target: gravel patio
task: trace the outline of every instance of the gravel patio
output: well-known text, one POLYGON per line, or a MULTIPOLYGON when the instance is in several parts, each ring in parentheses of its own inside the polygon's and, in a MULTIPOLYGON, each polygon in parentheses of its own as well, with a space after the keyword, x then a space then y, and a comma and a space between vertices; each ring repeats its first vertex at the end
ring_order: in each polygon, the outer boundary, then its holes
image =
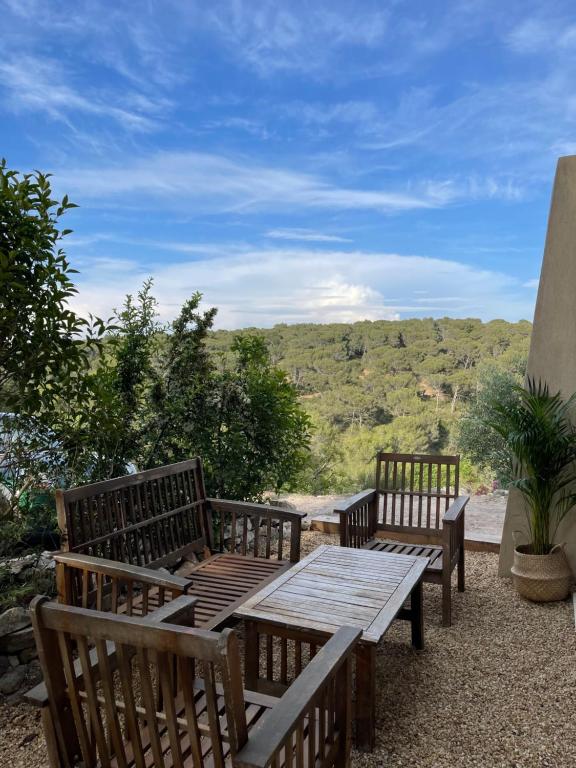
MULTIPOLYGON (((408 625, 397 621, 378 650, 378 723, 376 751, 369 755, 353 753, 352 765, 357 768, 373 766, 443 768, 477 767, 488 768, 561 768, 575 763, 576 725, 576 636, 572 603, 534 605, 517 597, 510 583, 497 577, 497 555, 471 553, 467 554, 467 592, 454 595, 454 623, 450 629, 441 628, 440 590, 433 585, 425 585, 426 650, 418 653, 411 648, 408 625)), ((45 768, 46 758, 38 713, 24 704, 12 704, 0 703, 0 765, 15 768, 45 768)), ((335 543, 334 537, 306 531, 303 537, 303 553, 308 553, 321 543, 335 543)))

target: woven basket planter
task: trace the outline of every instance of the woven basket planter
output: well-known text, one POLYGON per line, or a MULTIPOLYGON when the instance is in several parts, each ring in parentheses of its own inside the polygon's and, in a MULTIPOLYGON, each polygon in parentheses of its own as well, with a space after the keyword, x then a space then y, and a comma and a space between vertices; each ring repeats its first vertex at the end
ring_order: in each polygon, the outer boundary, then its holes
POLYGON ((530 545, 520 545, 515 548, 513 566, 511 570, 516 588, 519 594, 529 600, 537 602, 546 602, 563 600, 568 596, 573 580, 573 576, 562 545, 556 545, 548 555, 535 555, 530 553, 530 545))

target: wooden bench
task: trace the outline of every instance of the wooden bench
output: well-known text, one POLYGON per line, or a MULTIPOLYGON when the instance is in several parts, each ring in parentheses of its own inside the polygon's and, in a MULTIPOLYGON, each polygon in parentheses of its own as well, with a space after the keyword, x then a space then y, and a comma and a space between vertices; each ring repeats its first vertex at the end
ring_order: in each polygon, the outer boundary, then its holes
POLYGON ((187 461, 56 493, 56 499, 63 552, 56 555, 59 600, 66 604, 144 615, 176 596, 186 593, 197 597, 196 618, 198 625, 208 629, 220 628, 229 621, 236 606, 299 560, 302 513, 268 505, 206 498, 201 461, 196 458, 187 461), (177 575, 157 571, 161 568, 177 568, 177 575))
POLYGON ((364 491, 346 500, 341 506, 334 510, 340 517, 340 542, 342 546, 361 548, 430 558, 423 581, 442 584, 442 614, 444 626, 451 626, 451 576, 454 569, 458 568, 458 590, 465 591, 464 535, 465 509, 469 496, 459 494, 459 456, 420 455, 380 452, 376 458, 376 488, 364 491))
POLYGON ((315 657, 281 699, 243 690, 239 648, 234 630, 225 629, 222 633, 178 626, 178 620, 196 600, 182 596, 150 616, 138 618, 62 605, 41 597, 32 602, 31 611, 38 652, 48 692, 47 706, 42 711, 51 768, 71 768, 80 764, 86 768, 224 768, 260 768, 301 765, 344 768, 349 765, 351 717, 351 659, 360 630, 350 627, 341 628, 315 657))

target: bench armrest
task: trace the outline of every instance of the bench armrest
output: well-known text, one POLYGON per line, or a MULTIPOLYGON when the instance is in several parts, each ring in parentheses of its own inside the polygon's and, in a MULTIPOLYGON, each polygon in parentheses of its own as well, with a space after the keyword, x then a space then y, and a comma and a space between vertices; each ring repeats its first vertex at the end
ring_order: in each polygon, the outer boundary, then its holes
POLYGON ((366 489, 344 500, 334 511, 339 517, 340 546, 359 548, 375 535, 377 524, 378 492, 374 489, 366 489))
POLYGON ((306 516, 307 513, 294 510, 288 510, 282 507, 253 502, 236 501, 225 499, 209 498, 207 500, 212 510, 228 512, 235 511, 239 514, 258 515, 261 517, 290 521, 299 521, 306 516))
POLYGON ((327 712, 335 712, 336 720, 334 731, 338 733, 338 742, 334 746, 340 755, 349 748, 351 712, 351 684, 352 656, 357 642, 362 634, 361 630, 354 627, 341 627, 317 654, 271 710, 267 712, 250 733, 246 744, 236 755, 233 761, 234 768, 266 768, 271 765, 277 765, 280 751, 288 744, 292 750, 294 732, 304 728, 304 719, 309 716, 314 717, 317 707, 321 718, 327 712), (336 676, 336 685, 331 684, 336 676), (334 698, 329 701, 330 694, 334 698))
MULTIPOLYGON (((307 513, 291 510, 287 510, 281 507, 258 503, 210 498, 207 500, 210 510, 219 514, 224 520, 224 526, 230 525, 232 537, 232 529, 241 536, 245 530, 246 520, 253 518, 257 518, 259 522, 264 518, 267 522, 266 532, 263 536, 264 540, 260 546, 259 524, 256 528, 254 540, 254 556, 270 558, 271 552, 271 522, 276 519, 279 524, 278 553, 278 559, 283 560, 283 545, 284 523, 290 523, 290 562, 298 562, 300 556, 301 522, 307 513)), ((224 529, 221 525, 219 546, 221 551, 225 550, 224 529)), ((242 554, 246 554, 246 540, 242 541, 241 548, 242 554)))
POLYGON ((103 575, 115 579, 136 582, 160 587, 185 594, 191 583, 188 579, 160 572, 150 568, 132 565, 97 557, 69 552, 55 553, 54 558, 57 563, 66 567, 103 575))

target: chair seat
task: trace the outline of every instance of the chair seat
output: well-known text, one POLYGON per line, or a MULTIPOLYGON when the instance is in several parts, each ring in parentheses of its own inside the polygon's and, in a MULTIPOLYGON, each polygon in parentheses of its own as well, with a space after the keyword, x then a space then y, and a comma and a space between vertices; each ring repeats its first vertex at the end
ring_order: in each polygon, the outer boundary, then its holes
POLYGON ((408 555, 420 557, 428 557, 430 561, 426 571, 427 572, 441 573, 443 562, 443 550, 442 546, 435 546, 416 544, 408 544, 398 541, 375 538, 365 543, 362 548, 376 551, 387 552, 395 554, 408 555))
MULTIPOLYGON (((226 623, 237 606, 283 571, 291 566, 290 562, 224 553, 214 555, 195 565, 191 564, 189 570, 179 570, 180 575, 190 579, 192 583, 186 594, 199 597, 195 610, 195 626, 207 629, 214 629, 226 623)), ((148 597, 149 611, 155 610, 159 603, 158 588, 150 589, 148 597)), ((132 615, 142 615, 142 596, 135 596, 133 602, 132 615)), ((171 598, 166 594, 166 602, 171 598)))

